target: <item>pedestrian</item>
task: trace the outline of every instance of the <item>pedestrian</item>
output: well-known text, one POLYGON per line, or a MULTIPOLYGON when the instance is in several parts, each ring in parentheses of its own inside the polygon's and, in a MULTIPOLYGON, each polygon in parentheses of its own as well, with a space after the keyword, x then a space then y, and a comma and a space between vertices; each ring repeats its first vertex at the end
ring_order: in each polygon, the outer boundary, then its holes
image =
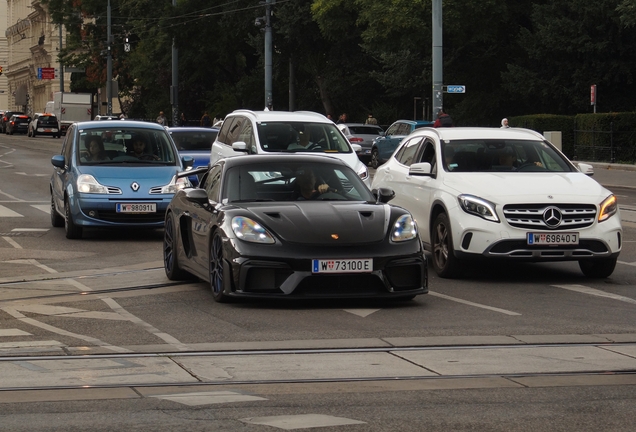
POLYGON ((443 109, 440 109, 438 113, 437 118, 433 125, 434 128, 443 127, 453 127, 453 122, 451 116, 446 113, 445 113, 443 109))
POLYGON ((333 121, 333 119, 332 115, 328 113, 326 116, 328 120, 329 119, 331 121, 333 121))
POLYGON ((346 113, 342 113, 339 117, 338 121, 336 122, 337 124, 346 123, 347 121, 347 115, 346 113))
POLYGON ((212 124, 213 126, 222 121, 222 117, 221 114, 217 113, 214 118, 212 124))
POLYGON ((507 118, 503 118, 501 121, 501 128, 508 128, 510 127, 508 123, 508 119, 507 118))
POLYGON ((203 127, 211 127, 212 125, 212 120, 207 111, 206 111, 202 117, 200 121, 200 125, 203 127))
POLYGON ((179 122, 180 126, 184 127, 185 126, 187 125, 187 121, 184 113, 182 112, 180 116, 179 122))
POLYGON ((374 115, 370 113, 369 115, 368 113, 368 118, 366 119, 365 124, 373 125, 377 125, 378 123, 377 119, 376 119, 372 116, 374 115))
POLYGON ((160 111, 159 115, 156 120, 157 123, 165 127, 166 126, 168 126, 168 119, 164 116, 164 112, 162 111, 160 111))

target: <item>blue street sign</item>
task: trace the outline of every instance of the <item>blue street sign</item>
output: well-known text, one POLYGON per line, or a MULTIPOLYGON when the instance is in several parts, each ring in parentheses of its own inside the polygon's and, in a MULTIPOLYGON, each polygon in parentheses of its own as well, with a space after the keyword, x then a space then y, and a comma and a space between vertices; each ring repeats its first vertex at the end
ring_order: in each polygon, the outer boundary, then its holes
POLYGON ((40 80, 42 79, 42 68, 38 68, 37 73, 37 79, 40 80))
POLYGON ((466 86, 462 85, 447 85, 447 93, 465 93, 466 91, 466 86))

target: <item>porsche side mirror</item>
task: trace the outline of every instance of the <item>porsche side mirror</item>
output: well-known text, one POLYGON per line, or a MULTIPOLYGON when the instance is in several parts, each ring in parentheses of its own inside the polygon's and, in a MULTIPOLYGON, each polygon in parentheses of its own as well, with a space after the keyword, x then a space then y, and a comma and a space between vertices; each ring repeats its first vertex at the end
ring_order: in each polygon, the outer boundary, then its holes
POLYGON ((372 192, 375 198, 377 203, 386 203, 393 199, 395 196, 395 192, 393 189, 389 188, 380 188, 378 189, 373 189, 372 192))
POLYGON ((207 191, 203 189, 197 188, 187 190, 186 195, 186 199, 191 202, 198 203, 201 205, 208 204, 209 202, 207 191))

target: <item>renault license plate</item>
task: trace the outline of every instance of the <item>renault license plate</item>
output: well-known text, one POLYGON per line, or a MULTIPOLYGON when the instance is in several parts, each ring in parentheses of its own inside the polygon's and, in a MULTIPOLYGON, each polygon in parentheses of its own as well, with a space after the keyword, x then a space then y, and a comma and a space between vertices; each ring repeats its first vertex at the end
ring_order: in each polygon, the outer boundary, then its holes
POLYGON ((527 245, 546 245, 550 246, 557 245, 579 245, 579 233, 577 232, 544 233, 538 232, 540 233, 527 233, 527 245))
POLYGON ((116 213, 156 213, 156 203, 116 203, 116 213))
POLYGON ((328 259, 324 260, 316 259, 312 259, 312 273, 319 273, 323 274, 330 273, 367 273, 373 271, 373 259, 328 259))

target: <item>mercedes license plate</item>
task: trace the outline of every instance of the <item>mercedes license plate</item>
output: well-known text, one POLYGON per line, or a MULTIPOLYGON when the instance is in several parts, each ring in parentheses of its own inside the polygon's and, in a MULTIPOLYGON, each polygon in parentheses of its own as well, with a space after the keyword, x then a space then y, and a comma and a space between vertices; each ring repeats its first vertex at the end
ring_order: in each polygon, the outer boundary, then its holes
POLYGON ((547 233, 527 233, 527 241, 528 245, 579 245, 579 233, 575 232, 547 233))
POLYGON ((373 271, 373 259, 326 259, 328 260, 312 259, 312 273, 367 273, 373 271))
POLYGON ((156 203, 117 203, 116 208, 116 213, 156 213, 156 203))

